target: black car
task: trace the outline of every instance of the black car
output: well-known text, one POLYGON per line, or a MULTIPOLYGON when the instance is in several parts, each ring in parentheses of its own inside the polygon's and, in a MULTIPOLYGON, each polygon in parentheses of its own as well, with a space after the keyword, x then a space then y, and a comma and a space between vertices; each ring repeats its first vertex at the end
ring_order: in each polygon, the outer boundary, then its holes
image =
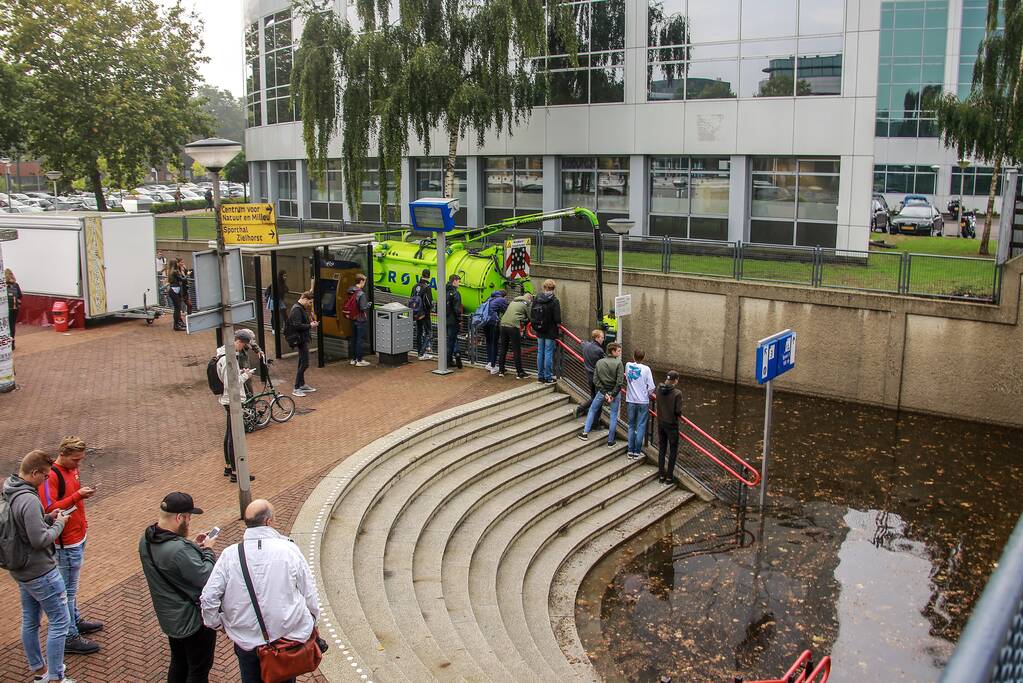
POLYGON ((890 228, 891 233, 932 236, 936 231, 940 236, 944 226, 944 220, 940 212, 930 204, 912 204, 903 208, 893 217, 890 228))

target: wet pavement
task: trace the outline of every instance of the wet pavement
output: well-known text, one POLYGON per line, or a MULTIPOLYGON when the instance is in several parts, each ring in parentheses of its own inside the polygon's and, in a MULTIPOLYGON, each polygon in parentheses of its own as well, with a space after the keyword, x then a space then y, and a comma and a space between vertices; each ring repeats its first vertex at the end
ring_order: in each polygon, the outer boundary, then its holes
MULTIPOLYGON (((655 681, 667 674, 675 681, 725 681, 779 677, 804 648, 833 658, 831 682, 876 680, 925 682, 936 681, 1021 511, 1023 431, 775 393, 773 453, 769 469, 769 509, 762 519, 753 505, 746 514, 718 503, 683 510, 616 550, 593 569, 580 591, 576 612, 582 642, 606 681, 655 681)), ((763 390, 685 380, 686 415, 758 466, 763 414, 763 390)))

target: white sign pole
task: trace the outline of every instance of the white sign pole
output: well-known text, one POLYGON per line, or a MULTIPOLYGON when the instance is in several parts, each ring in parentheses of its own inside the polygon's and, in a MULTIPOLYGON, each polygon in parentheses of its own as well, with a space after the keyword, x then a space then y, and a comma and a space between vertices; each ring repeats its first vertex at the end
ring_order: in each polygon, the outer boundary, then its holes
POLYGON ((0 393, 5 393, 13 390, 16 386, 15 381, 12 346, 13 340, 10 335, 10 329, 8 315, 7 289, 5 280, 2 276, 4 267, 3 265, 2 244, 0 244, 0 393))
MULTIPOLYGON (((437 266, 437 301, 438 313, 437 336, 438 366, 434 374, 444 375, 451 374, 452 370, 448 366, 448 357, 446 324, 447 320, 446 293, 447 282, 446 265, 446 233, 440 230, 437 234, 436 248, 437 266)), ((457 334, 455 343, 457 344, 457 334)))
POLYGON ((770 439, 772 424, 772 415, 773 381, 767 381, 766 386, 764 432, 761 474, 760 507, 763 511, 766 502, 767 490, 767 484, 768 462, 771 445, 770 439))
MULTIPOLYGON (((624 235, 619 233, 618 275, 618 297, 622 297, 623 291, 623 245, 624 235)), ((618 342, 622 347, 622 352, 621 357, 625 359, 624 348, 623 315, 622 317, 616 309, 617 338, 618 342)))

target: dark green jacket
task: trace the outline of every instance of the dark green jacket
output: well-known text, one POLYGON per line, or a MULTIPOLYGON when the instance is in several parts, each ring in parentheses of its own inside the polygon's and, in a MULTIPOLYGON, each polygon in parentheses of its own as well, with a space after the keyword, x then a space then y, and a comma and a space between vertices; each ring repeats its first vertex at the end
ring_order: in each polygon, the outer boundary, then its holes
POLYGON ((613 400, 620 392, 624 385, 624 367, 620 359, 608 356, 597 361, 594 372, 594 385, 598 392, 605 394, 611 394, 613 400))
POLYGON ((199 547, 194 543, 172 532, 159 528, 154 524, 147 528, 139 544, 140 558, 160 627, 167 636, 174 638, 185 638, 197 632, 203 623, 198 604, 198 598, 214 567, 215 557, 212 550, 199 547))
POLYGON ((499 323, 503 326, 514 327, 520 327, 526 324, 529 320, 529 312, 530 302, 525 295, 514 298, 501 318, 499 323))

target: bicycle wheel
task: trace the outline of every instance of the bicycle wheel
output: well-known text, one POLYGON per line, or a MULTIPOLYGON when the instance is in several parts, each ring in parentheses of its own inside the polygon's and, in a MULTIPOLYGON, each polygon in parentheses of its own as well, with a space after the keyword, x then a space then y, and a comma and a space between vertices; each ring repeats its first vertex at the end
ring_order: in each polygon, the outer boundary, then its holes
POLYGON ((279 393, 275 398, 271 407, 271 416, 274 421, 280 423, 286 422, 294 416, 296 408, 295 403, 291 397, 279 393))
POLYGON ((272 410, 271 403, 265 399, 257 399, 251 403, 251 408, 254 414, 254 421, 255 429, 261 429, 267 426, 271 422, 272 410))
POLYGON ((256 427, 256 414, 251 405, 243 405, 242 409, 243 427, 245 432, 248 433, 255 431, 256 427))

